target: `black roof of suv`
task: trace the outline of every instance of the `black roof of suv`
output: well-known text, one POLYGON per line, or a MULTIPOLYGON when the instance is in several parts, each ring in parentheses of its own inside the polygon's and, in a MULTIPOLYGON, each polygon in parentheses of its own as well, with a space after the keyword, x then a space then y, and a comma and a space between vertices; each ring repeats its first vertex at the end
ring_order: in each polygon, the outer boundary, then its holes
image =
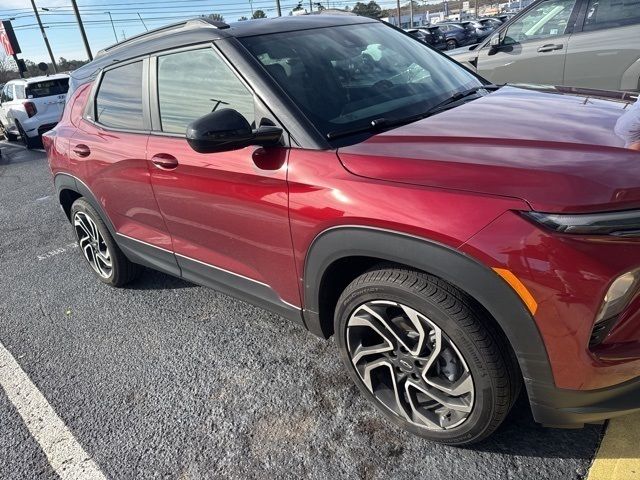
POLYGON ((375 19, 351 15, 335 15, 307 15, 280 17, 230 23, 219 22, 203 18, 197 18, 165 26, 130 38, 101 50, 93 61, 76 70, 71 74, 73 86, 73 90, 87 81, 91 80, 100 69, 109 65, 159 51, 186 46, 206 41, 252 36, 333 26, 369 23, 376 23, 375 19))

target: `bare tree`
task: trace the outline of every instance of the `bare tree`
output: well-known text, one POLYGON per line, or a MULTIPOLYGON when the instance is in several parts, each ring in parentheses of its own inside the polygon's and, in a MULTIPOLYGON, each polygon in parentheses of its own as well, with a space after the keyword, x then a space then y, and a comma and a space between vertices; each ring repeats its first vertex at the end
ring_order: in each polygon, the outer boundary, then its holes
POLYGON ((4 52, 0 51, 0 84, 6 83, 9 80, 20 77, 19 76, 16 65, 12 57, 8 56, 4 52))

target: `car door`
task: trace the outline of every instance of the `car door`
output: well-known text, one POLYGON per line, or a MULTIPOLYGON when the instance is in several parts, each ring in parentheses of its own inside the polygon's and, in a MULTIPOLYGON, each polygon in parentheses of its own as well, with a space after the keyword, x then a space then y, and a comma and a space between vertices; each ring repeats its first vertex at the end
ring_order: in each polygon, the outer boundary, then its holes
POLYGON ((146 158, 146 150, 150 127, 147 90, 147 79, 148 59, 139 59, 106 69, 97 79, 86 111, 70 144, 70 161, 76 164, 74 170, 80 172, 81 178, 110 219, 117 233, 117 241, 129 253, 133 252, 137 260, 174 274, 180 274, 172 250, 171 240, 153 194, 146 158))
POLYGON ((8 92, 12 85, 5 84, 0 92, 0 121, 6 128, 7 124, 7 119, 5 103, 7 103, 8 99, 8 92))
POLYGON ((300 304, 289 224, 287 177, 288 148, 278 146, 266 148, 252 146, 232 151, 204 154, 193 151, 185 137, 187 123, 213 111, 228 108, 238 110, 252 125, 277 122, 212 45, 188 49, 166 52, 151 59, 150 80, 158 88, 151 96, 154 107, 154 131, 149 140, 147 156, 155 195, 172 238, 175 253, 185 278, 246 298, 248 292, 251 301, 281 311, 300 304))
POLYGON ((636 0, 589 0, 584 2, 583 10, 578 22, 577 31, 570 37, 567 53, 565 72, 565 85, 613 90, 640 91, 640 2, 636 0))
POLYGON ((479 53, 477 63, 477 72, 495 83, 522 83, 556 85, 563 85, 565 59, 569 38, 577 15, 576 0, 544 0, 509 24, 507 28, 495 33, 501 37, 500 45, 492 47, 489 41, 479 53))
POLYGON ((0 112, 0 120, 5 127, 6 128, 13 127, 14 123, 11 111, 16 104, 15 95, 14 84, 6 84, 3 89, 2 92, 0 112))

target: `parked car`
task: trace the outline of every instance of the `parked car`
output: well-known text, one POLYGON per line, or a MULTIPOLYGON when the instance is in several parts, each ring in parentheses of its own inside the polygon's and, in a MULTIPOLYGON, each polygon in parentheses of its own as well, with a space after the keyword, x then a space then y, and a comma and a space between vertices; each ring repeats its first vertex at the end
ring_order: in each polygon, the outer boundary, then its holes
POLYGON ((477 47, 471 50, 454 52, 450 54, 454 59, 496 83, 525 83, 572 86, 610 90, 640 91, 640 9, 634 0, 539 0, 504 25, 477 47))
POLYGON ((469 22, 439 22, 437 25, 439 29, 444 35, 448 50, 454 49, 463 46, 478 43, 478 39, 475 27, 469 22))
POLYGON ((507 14, 504 14, 496 15, 490 18, 493 18, 501 22, 502 23, 504 23, 509 20, 515 16, 515 14, 511 13, 507 14))
POLYGON ((476 41, 479 42, 483 40, 495 30, 502 23, 496 19, 490 18, 483 18, 481 19, 468 21, 474 27, 476 36, 476 41))
POLYGON ((435 48, 443 50, 447 48, 447 43, 446 43, 444 34, 440 30, 438 26, 431 26, 429 27, 424 27, 406 30, 409 34, 429 45, 435 48))
POLYGON ((577 425, 640 410, 640 259, 640 154, 614 133, 628 102, 520 88, 496 86, 394 28, 365 17, 320 15, 287 17, 230 24, 197 19, 156 30, 104 50, 92 62, 74 72, 63 119, 44 139, 58 199, 78 241, 80 254, 97 279, 118 288, 133 280, 144 265, 239 297, 281 315, 323 337, 333 336, 348 373, 360 390, 391 422, 419 436, 449 444, 467 444, 486 438, 503 422, 524 385, 535 420, 547 425, 577 425))
POLYGON ((0 96, 0 128, 4 133, 8 140, 15 141, 19 136, 27 148, 31 148, 40 144, 40 138, 43 133, 55 127, 62 114, 68 87, 69 76, 62 74, 12 80, 6 83, 2 89, 0 96))

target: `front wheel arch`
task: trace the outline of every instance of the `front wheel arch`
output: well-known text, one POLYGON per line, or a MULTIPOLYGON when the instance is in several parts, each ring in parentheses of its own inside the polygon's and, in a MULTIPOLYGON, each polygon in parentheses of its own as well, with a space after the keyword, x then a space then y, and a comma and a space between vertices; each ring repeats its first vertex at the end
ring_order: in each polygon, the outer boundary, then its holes
POLYGON ((405 266, 433 275, 449 283, 469 296, 486 310, 496 322, 507 338, 517 358, 531 398, 535 397, 531 383, 547 387, 555 385, 545 345, 534 319, 520 298, 493 270, 465 254, 446 246, 407 234, 372 227, 345 226, 328 229, 317 236, 308 250, 304 273, 304 317, 307 328, 317 335, 327 338, 333 334, 333 317, 335 305, 327 304, 323 289, 339 280, 340 276, 330 276, 335 266, 341 263, 348 266, 353 258, 356 268, 370 267, 376 263, 391 262, 398 265, 405 266))

